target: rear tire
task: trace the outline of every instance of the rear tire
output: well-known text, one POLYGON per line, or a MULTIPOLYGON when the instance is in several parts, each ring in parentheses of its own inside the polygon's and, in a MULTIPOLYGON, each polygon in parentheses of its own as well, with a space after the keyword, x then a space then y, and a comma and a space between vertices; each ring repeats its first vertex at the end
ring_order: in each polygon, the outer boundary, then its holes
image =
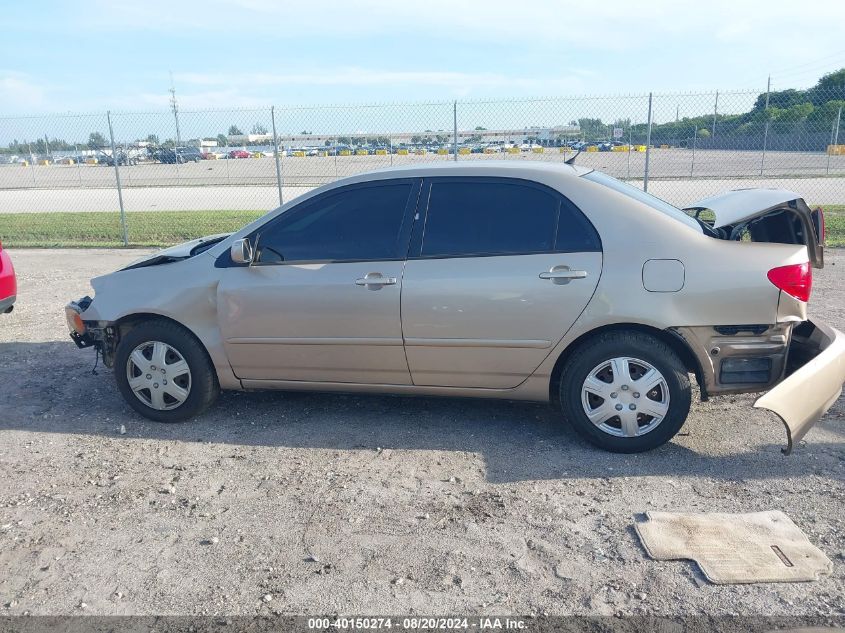
POLYGON ((140 324, 129 331, 121 340, 116 349, 114 371, 118 388, 129 405, 146 418, 160 422, 181 422, 199 415, 213 404, 219 392, 219 386, 214 368, 203 346, 195 336, 185 328, 173 322, 161 320, 152 320, 140 324))
POLYGON ((598 447, 616 453, 633 453, 647 451, 664 444, 677 434, 687 418, 691 404, 691 387, 688 373, 682 361, 670 346, 655 337, 636 331, 616 331, 598 335, 581 344, 568 359, 563 369, 559 386, 561 407, 565 416, 580 435, 598 447))

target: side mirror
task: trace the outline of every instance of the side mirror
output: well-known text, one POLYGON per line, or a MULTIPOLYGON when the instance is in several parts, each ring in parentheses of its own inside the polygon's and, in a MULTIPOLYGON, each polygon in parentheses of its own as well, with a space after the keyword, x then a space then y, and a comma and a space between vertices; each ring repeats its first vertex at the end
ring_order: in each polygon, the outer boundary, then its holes
POLYGON ((237 264, 251 264, 253 261, 253 250, 249 240, 244 238, 233 241, 231 246, 230 253, 232 261, 237 264))

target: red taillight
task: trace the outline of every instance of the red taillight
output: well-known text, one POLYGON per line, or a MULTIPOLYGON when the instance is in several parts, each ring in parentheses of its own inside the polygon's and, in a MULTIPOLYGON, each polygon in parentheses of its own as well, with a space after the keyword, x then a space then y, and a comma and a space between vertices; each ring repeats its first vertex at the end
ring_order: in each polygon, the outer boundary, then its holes
POLYGON ((796 264, 774 268, 768 271, 767 276, 770 281, 778 288, 784 292, 804 302, 808 301, 811 293, 812 283, 812 274, 809 262, 805 262, 800 264, 796 264))

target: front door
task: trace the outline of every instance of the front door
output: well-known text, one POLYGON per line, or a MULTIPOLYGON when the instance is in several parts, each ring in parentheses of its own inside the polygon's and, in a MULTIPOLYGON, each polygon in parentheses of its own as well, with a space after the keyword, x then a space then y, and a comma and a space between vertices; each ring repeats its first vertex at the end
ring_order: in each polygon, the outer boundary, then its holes
POLYGON ((594 228, 573 204, 554 190, 522 180, 454 177, 426 180, 420 200, 427 200, 427 211, 421 235, 415 237, 403 279, 402 316, 407 358, 414 385, 496 388, 514 388, 532 374, 583 311, 593 294, 601 272, 602 260, 600 241, 594 228))
POLYGON ((410 377, 403 347, 400 317, 400 297, 404 262, 419 185, 418 180, 402 179, 348 186, 322 194, 288 210, 257 231, 252 239, 256 246, 255 260, 251 266, 232 266, 225 270, 218 288, 218 316, 226 350, 235 375, 243 379, 388 384, 410 384, 410 377))

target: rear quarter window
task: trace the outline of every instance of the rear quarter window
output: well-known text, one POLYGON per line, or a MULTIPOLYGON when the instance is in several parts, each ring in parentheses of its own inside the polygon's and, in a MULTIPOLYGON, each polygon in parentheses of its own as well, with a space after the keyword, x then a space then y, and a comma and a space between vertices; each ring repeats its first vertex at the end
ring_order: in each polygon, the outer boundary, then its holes
POLYGON ((598 171, 593 171, 581 176, 585 179, 607 187, 647 205, 656 210, 684 224, 700 233, 704 232, 698 222, 680 209, 661 199, 624 182, 598 171))

